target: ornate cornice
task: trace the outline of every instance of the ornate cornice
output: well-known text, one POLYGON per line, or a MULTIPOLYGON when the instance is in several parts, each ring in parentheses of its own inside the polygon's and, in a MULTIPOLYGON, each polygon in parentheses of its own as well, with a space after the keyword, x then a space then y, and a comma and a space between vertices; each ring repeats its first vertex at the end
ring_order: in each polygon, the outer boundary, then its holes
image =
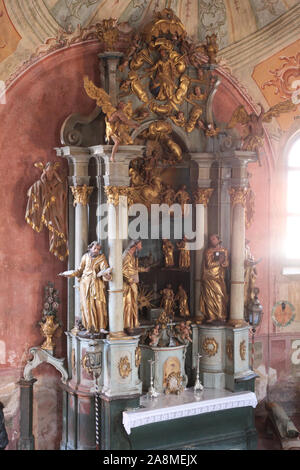
POLYGON ((74 198, 74 202, 73 203, 74 207, 78 204, 85 206, 89 203, 89 198, 94 189, 94 187, 86 186, 88 185, 84 185, 82 186, 72 186, 70 187, 74 198))
POLYGON ((230 188, 229 191, 231 202, 232 207, 234 207, 239 204, 241 204, 245 209, 246 207, 247 199, 249 188, 245 187, 238 187, 236 188, 230 188))
POLYGON ((214 191, 214 189, 212 188, 197 188, 193 193, 193 198, 194 204, 203 204, 205 208, 207 207, 210 199, 214 191))
POLYGON ((119 205, 119 200, 120 196, 122 196, 127 197, 128 201, 128 205, 132 204, 131 192, 132 194, 131 188, 126 186, 105 186, 104 188, 106 196, 107 196, 107 201, 109 204, 113 204, 115 207, 119 205))

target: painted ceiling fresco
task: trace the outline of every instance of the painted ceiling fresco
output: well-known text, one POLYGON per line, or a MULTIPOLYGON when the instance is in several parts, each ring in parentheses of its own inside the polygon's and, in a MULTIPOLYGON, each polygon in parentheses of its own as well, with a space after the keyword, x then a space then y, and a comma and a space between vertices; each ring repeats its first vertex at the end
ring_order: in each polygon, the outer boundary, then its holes
POLYGON ((217 31, 219 38, 219 45, 221 49, 237 41, 262 28, 279 17, 297 4, 300 0, 1 0, 4 6, 3 10, 7 10, 11 20, 18 33, 22 35, 18 24, 23 19, 22 24, 27 23, 27 28, 40 37, 44 32, 43 40, 52 33, 53 27, 62 28, 69 31, 78 25, 85 26, 105 18, 113 17, 125 22, 127 21, 131 26, 136 27, 148 21, 152 16, 154 11, 160 10, 167 6, 171 7, 184 24, 190 36, 195 40, 203 41, 206 35, 217 31))
MULTIPOLYGON (((191 39, 196 42, 204 42, 207 34, 217 33, 220 52, 228 50, 228 47, 254 34, 259 34, 271 25, 275 25, 279 18, 288 15, 293 22, 293 10, 299 19, 299 12, 300 0, 0 0, 0 80, 6 81, 13 76, 40 50, 47 50, 47 41, 54 41, 63 31, 67 34, 75 34, 78 27, 84 28, 108 18, 116 18, 120 22, 126 22, 133 28, 140 28, 145 24, 150 21, 155 11, 159 11, 166 7, 171 8, 184 24, 187 32, 191 39)), ((259 90, 269 104, 274 104, 280 95, 275 95, 272 87, 264 86, 265 82, 272 79, 272 67, 279 68, 280 57, 271 58, 272 54, 277 53, 276 42, 270 56, 271 62, 265 65, 265 59, 260 65, 253 61, 252 67, 258 66, 251 77, 252 69, 244 80, 246 85, 254 94, 259 90)), ((295 46, 291 51, 287 50, 288 57, 292 58, 295 54, 295 46)), ((281 126, 285 129, 288 124, 282 121, 281 126)), ((267 42, 272 40, 266 34, 267 42)))

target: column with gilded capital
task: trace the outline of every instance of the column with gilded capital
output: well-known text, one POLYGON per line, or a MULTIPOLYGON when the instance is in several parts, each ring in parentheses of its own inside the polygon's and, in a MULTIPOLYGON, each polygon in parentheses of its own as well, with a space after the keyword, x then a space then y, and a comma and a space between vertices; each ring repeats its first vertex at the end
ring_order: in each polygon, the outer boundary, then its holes
MULTIPOLYGON (((79 268, 82 256, 86 252, 88 244, 88 204, 90 195, 93 190, 89 185, 90 177, 88 173, 89 160, 91 156, 88 148, 76 147, 63 147, 56 150, 58 155, 68 160, 69 168, 69 185, 73 203, 73 207, 75 208, 74 215, 72 219, 72 225, 69 226, 69 232, 73 241, 73 245, 72 249, 73 257, 69 261, 69 269, 79 268)), ((80 307, 80 301, 78 285, 78 281, 75 279, 75 293, 74 293, 74 279, 68 279, 69 293, 69 311, 68 331, 74 326, 75 320, 81 318, 80 307)))
POLYGON ((244 319, 244 272, 245 250, 245 210, 248 191, 248 187, 232 187, 229 191, 231 199, 232 213, 231 249, 231 278, 230 301, 230 314, 229 323, 233 326, 242 326, 245 324, 244 319))
POLYGON ((104 161, 105 167, 105 172, 103 178, 105 194, 107 198, 108 210, 108 256, 109 264, 112 269, 112 279, 109 284, 109 294, 108 309, 110 338, 124 337, 123 300, 123 285, 122 262, 123 240, 127 238, 128 225, 127 204, 127 198, 129 195, 129 186, 130 182, 129 173, 129 165, 131 160, 138 157, 142 157, 143 147, 139 146, 120 146, 113 162, 110 160, 111 154, 112 146, 109 145, 105 146, 97 146, 93 147, 93 152, 94 156, 104 161))
POLYGON ((229 193, 231 202, 231 277, 230 300, 230 311, 229 324, 236 327, 245 325, 244 316, 244 272, 245 250, 245 236, 246 206, 249 193, 248 168, 249 163, 257 160, 255 153, 243 151, 235 151, 232 160, 232 170, 231 183, 232 187, 229 189, 229 193))
POLYGON ((196 318, 200 318, 199 304, 201 284, 201 269, 204 250, 207 244, 208 234, 208 207, 209 201, 214 190, 211 186, 211 166, 215 158, 213 154, 205 153, 200 153, 198 154, 192 154, 192 160, 197 164, 198 172, 196 183, 196 188, 193 193, 193 203, 200 205, 200 210, 197 215, 201 217, 201 233, 197 234, 198 239, 201 244, 201 248, 197 249, 195 255, 195 268, 194 272, 195 286, 195 304, 194 308, 196 318))

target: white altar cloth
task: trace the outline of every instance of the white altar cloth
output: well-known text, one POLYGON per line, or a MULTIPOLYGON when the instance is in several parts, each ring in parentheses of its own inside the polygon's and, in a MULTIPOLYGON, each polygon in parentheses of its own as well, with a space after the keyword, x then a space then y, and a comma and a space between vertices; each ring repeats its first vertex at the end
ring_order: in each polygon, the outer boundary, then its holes
POLYGON ((137 427, 159 422, 197 415, 205 413, 215 412, 228 409, 252 406, 254 409, 257 405, 257 399, 255 393, 251 392, 245 392, 233 393, 227 390, 209 389, 205 389, 202 393, 200 397, 195 397, 193 389, 187 389, 179 395, 170 395, 160 394, 157 398, 151 399, 147 398, 147 395, 143 395, 140 400, 140 408, 123 412, 123 424, 127 434, 131 434, 131 429, 137 427))

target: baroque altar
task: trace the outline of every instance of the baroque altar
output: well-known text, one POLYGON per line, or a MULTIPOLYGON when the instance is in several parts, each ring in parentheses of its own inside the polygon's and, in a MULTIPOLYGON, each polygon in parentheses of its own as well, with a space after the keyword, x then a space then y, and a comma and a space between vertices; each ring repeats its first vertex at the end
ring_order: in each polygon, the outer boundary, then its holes
MULTIPOLYGON (((223 79, 216 61, 218 49, 216 35, 208 36, 206 44, 194 44, 187 36, 184 26, 171 9, 167 8, 153 16, 153 20, 140 31, 124 32, 114 20, 105 20, 98 26, 101 51, 98 56, 100 73, 98 77, 83 77, 82 84, 88 99, 95 101, 95 108, 89 116, 73 114, 66 119, 61 128, 61 146, 56 148, 56 156, 68 162, 68 207, 67 253, 65 232, 57 231, 57 247, 63 247, 68 260, 68 270, 61 273, 68 285, 67 364, 63 382, 63 424, 62 449, 116 449, 141 448, 128 435, 128 420, 139 414, 147 401, 146 394, 150 384, 150 362, 154 364, 153 385, 160 397, 160 407, 168 406, 163 397, 169 394, 179 407, 192 402, 191 395, 196 378, 197 358, 201 356, 199 372, 204 392, 197 402, 205 404, 214 394, 225 402, 228 397, 245 408, 241 414, 234 405, 216 415, 216 428, 231 416, 235 424, 241 416, 238 432, 251 421, 251 449, 255 444, 255 431, 253 427, 254 375, 249 366, 249 326, 244 318, 245 300, 245 227, 250 223, 253 197, 249 183, 248 164, 257 161, 257 143, 246 147, 237 130, 219 120, 214 110, 214 102, 223 79), (97 352, 98 366, 91 360, 91 349, 97 352), (243 401, 245 391, 249 401, 243 401)), ((197 426, 208 419, 214 409, 200 405, 197 426)), ((143 428, 144 439, 154 430, 143 428)), ((183 427, 188 428, 190 418, 186 415, 183 427)), ((44 178, 44 184, 54 178, 52 174, 44 178)), ((28 223, 32 223, 32 212, 28 209, 28 223)))

